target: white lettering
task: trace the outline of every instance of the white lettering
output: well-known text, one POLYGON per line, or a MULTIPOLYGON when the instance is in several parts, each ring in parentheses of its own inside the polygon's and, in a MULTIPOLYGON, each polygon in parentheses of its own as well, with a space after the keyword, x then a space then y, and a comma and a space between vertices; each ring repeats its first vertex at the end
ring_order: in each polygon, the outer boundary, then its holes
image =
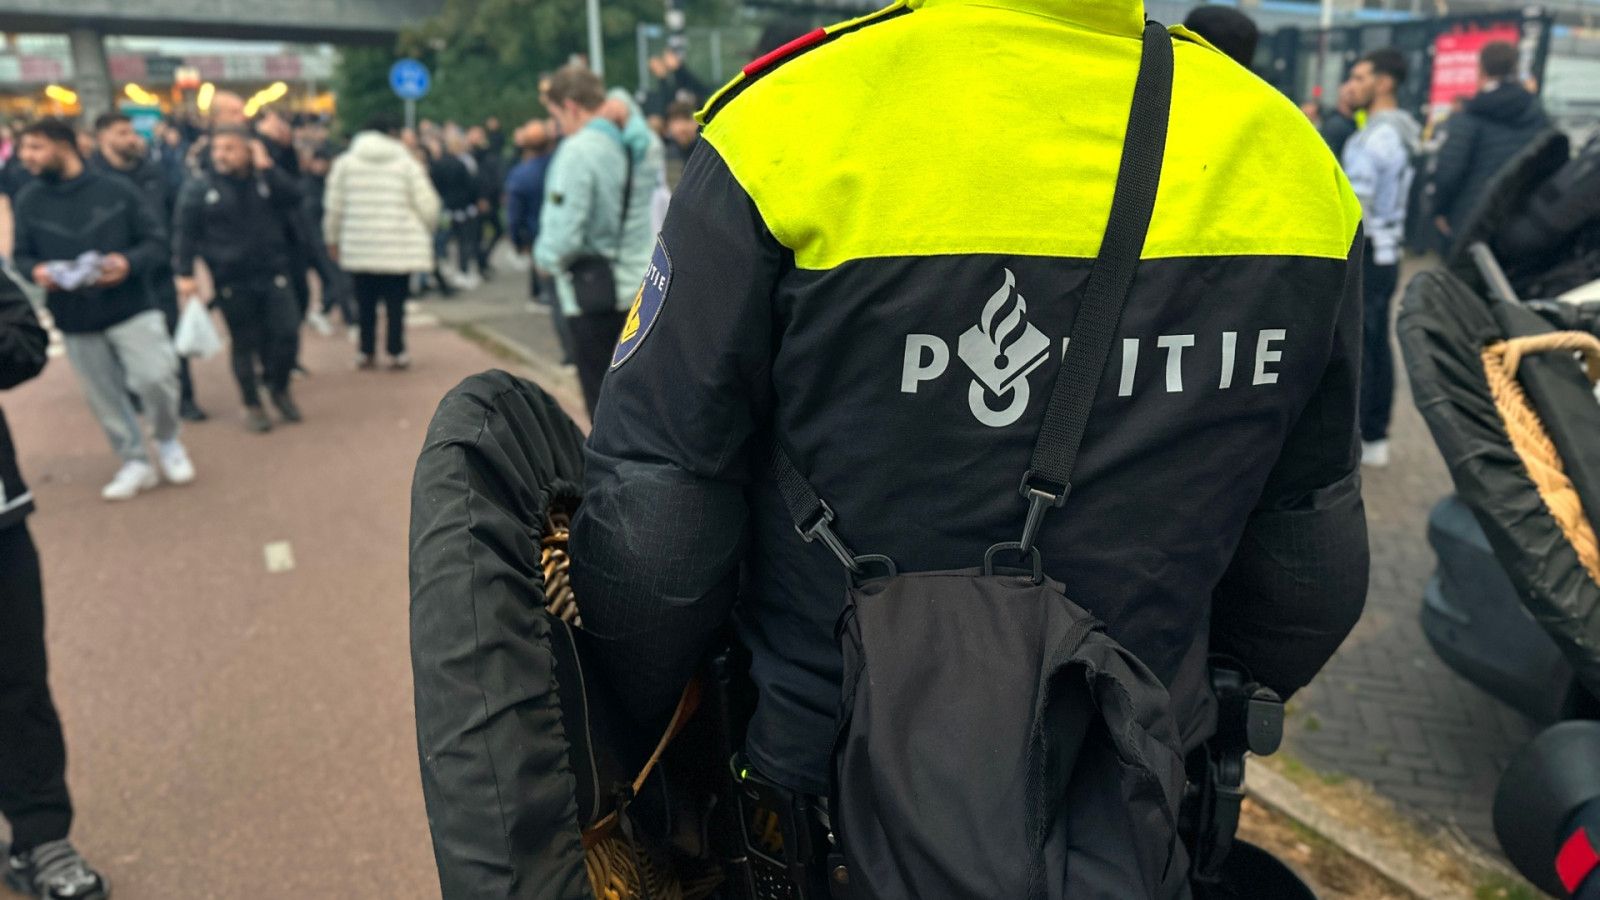
POLYGON ((1123 352, 1122 369, 1119 396, 1132 396, 1139 351, 1139 339, 1131 338, 1123 340, 1123 352))
POLYGON ((1184 349, 1195 345, 1195 335, 1172 335, 1160 336, 1157 341, 1158 347, 1167 349, 1166 391, 1170 393, 1182 392, 1182 353, 1184 349))
POLYGON ((901 388, 903 393, 916 393, 920 382, 936 379, 945 372, 949 364, 950 354, 947 344, 937 336, 922 334, 909 334, 906 340, 901 388), (931 351, 931 357, 925 366, 923 362, 925 349, 931 351))
POLYGON ((1067 353, 1070 348, 1070 336, 1062 339, 1062 358, 1065 359, 1067 353))
POLYGON ((1222 333, 1222 369, 1219 389, 1230 389, 1233 380, 1236 356, 1237 332, 1231 332, 1222 333))
POLYGON ((1266 329, 1259 333, 1253 385, 1277 384, 1279 374, 1266 372, 1266 364, 1281 362, 1282 351, 1269 349, 1270 345, 1275 342, 1280 342, 1286 339, 1286 329, 1266 329))
POLYGON ((1021 417, 1027 406, 1030 398, 1029 382, 1025 377, 1014 381, 1011 386, 1010 391, 1012 398, 1010 405, 999 411, 990 409, 985 398, 986 390, 980 382, 976 381, 971 382, 969 388, 969 405, 973 414, 981 424, 991 427, 1004 427, 1013 424, 1021 417))

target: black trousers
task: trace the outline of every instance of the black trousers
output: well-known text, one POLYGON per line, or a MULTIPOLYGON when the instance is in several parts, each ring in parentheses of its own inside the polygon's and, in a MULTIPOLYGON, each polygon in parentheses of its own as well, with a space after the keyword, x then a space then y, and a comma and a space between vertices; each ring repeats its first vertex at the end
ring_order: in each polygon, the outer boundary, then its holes
POLYGON ((483 224, 481 218, 475 212, 463 219, 456 219, 456 213, 452 212, 450 235, 457 245, 457 261, 459 270, 462 275, 468 275, 469 266, 477 265, 481 274, 481 265, 480 250, 483 224))
POLYGON ((588 409, 592 417, 598 403, 604 378, 609 369, 620 333, 626 321, 626 312, 611 312, 599 314, 585 314, 571 317, 567 320, 572 337, 575 362, 588 409))
POLYGON ((490 210, 481 218, 488 231, 487 237, 482 239, 478 254, 480 272, 487 271, 489 267, 489 260, 498 242, 504 238, 506 232, 503 222, 502 209, 500 203, 492 203, 490 210))
POLYGON ((530 269, 530 296, 532 300, 549 308, 554 328, 561 348, 563 365, 572 365, 574 361, 573 350, 573 341, 568 320, 561 312, 554 280, 544 274, 535 266, 530 269))
POLYGON ((1359 416, 1362 439, 1369 442, 1387 439, 1391 418, 1395 385, 1390 320, 1391 302, 1398 283, 1399 265, 1378 265, 1372 261, 1372 249, 1369 245, 1364 263, 1363 282, 1363 325, 1362 376, 1359 398, 1359 416))
POLYGON ((393 357, 405 354, 404 326, 406 301, 409 291, 409 276, 401 274, 354 273, 352 277, 354 294, 358 308, 360 335, 359 353, 367 357, 375 356, 377 331, 377 311, 380 303, 385 307, 387 324, 386 352, 393 357))
POLYGON ((350 326, 356 322, 356 316, 350 295, 351 290, 348 275, 341 270, 331 258, 324 242, 319 239, 312 244, 312 262, 322 287, 322 312, 326 315, 338 309, 345 324, 350 326))
POLYGON ((12 829, 12 853, 19 853, 67 837, 74 813, 65 780, 66 760, 62 728, 48 688, 42 583, 39 560, 26 523, 0 530, 0 811, 12 829))
POLYGON ((217 304, 221 309, 230 331, 232 364, 244 404, 252 407, 260 405, 257 369, 259 363, 263 379, 271 392, 287 390, 292 369, 297 358, 300 311, 289 277, 282 276, 270 281, 219 285, 217 304))

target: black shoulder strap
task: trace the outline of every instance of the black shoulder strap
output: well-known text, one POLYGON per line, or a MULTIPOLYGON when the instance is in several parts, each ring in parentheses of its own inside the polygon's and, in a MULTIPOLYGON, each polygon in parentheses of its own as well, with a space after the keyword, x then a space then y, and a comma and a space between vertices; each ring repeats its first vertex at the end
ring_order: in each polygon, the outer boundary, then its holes
POLYGON ((619 225, 618 250, 614 261, 619 262, 626 239, 626 232, 627 220, 633 188, 634 162, 632 149, 624 141, 623 146, 626 161, 624 189, 621 210, 621 219, 619 225))
MULTIPOLYGON (((1071 477, 1089 416, 1134 277, 1154 207, 1166 145, 1174 65, 1171 39, 1165 27, 1151 20, 1144 29, 1141 59, 1108 225, 1067 348, 1020 492, 1031 503, 1022 543, 999 546, 1030 552, 1045 510, 1063 505, 1071 487, 1071 477)), ((831 530, 833 511, 823 502, 780 445, 774 441, 770 469, 798 530, 807 541, 821 539, 852 571, 857 569, 856 559, 831 530)))
POLYGON ((1171 42, 1164 25, 1148 21, 1144 32, 1142 55, 1108 224, 1068 345, 1021 488, 1031 507, 1020 550, 1030 551, 1045 510, 1062 506, 1071 489, 1071 478, 1093 404, 1135 274, 1153 212, 1162 169, 1169 119, 1174 62, 1171 42))

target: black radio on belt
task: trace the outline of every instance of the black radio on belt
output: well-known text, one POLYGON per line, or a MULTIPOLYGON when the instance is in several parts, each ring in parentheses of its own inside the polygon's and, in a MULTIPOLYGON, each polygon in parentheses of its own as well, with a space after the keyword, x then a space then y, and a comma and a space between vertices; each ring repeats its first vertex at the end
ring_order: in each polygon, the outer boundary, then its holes
POLYGON ((1193 881, 1199 884, 1216 882, 1234 841, 1244 797, 1245 754, 1270 755, 1279 748, 1283 735, 1285 708, 1277 693, 1251 680, 1240 665, 1226 658, 1211 659, 1211 682, 1218 705, 1217 731, 1213 738, 1190 754, 1187 761, 1188 784, 1182 806, 1180 829, 1191 854, 1193 881))
MULTIPOLYGON (((745 849, 753 900, 821 900, 832 896, 825 874, 830 848, 825 810, 814 799, 767 782, 751 770, 740 755, 731 760, 733 778, 738 788, 745 849)), ((844 877, 842 865, 835 867, 844 877)))
POLYGON ((732 900, 844 900, 848 883, 841 857, 832 850, 827 814, 822 801, 773 784, 754 772, 739 751, 754 700, 746 675, 748 660, 735 644, 708 658, 711 711, 716 716, 718 736, 712 751, 728 761, 719 795, 715 843, 727 878, 723 889, 732 900))

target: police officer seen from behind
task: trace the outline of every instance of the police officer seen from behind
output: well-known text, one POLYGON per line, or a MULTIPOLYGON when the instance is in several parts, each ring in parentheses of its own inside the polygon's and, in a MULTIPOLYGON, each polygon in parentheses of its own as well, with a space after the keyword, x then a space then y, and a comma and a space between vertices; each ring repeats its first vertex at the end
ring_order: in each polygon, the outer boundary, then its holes
POLYGON ((233 368, 246 409, 248 429, 262 434, 274 426, 261 403, 257 374, 258 360, 272 401, 285 422, 301 422, 301 414, 289 392, 290 374, 294 364, 300 315, 291 281, 295 257, 289 243, 289 219, 297 214, 302 195, 298 183, 277 169, 260 141, 243 128, 218 128, 211 136, 212 172, 195 175, 185 186, 177 207, 175 265, 180 291, 186 299, 198 296, 193 266, 197 257, 204 258, 216 284, 216 299, 230 330, 233 368))
MULTIPOLYGON (((915 0, 803 39, 780 58, 755 64, 714 98, 613 358, 587 450, 587 489, 572 530, 575 589, 619 693, 652 726, 662 725, 715 630, 731 617, 750 652, 759 698, 745 748, 752 768, 779 786, 826 797, 842 672, 834 628, 841 609, 841 563, 821 544, 802 541, 767 471, 769 448, 780 445, 836 515, 834 530, 851 549, 889 557, 903 573, 978 567, 991 544, 1017 540, 1028 505, 1017 494, 1107 225, 1141 53, 1144 11, 1138 0, 915 0), (958 126, 926 111, 963 97, 958 126)), ((1352 628, 1364 604, 1368 563, 1356 423, 1361 324, 1359 207, 1336 161, 1305 116, 1267 83, 1177 28, 1164 164, 1141 258, 1097 392, 1068 496, 1037 534, 1044 569, 1165 683, 1185 751, 1205 742, 1217 727, 1207 654, 1228 654, 1285 698, 1310 681, 1352 628)), ((1117 885, 1091 884, 1082 896, 1134 896, 1117 885)))

